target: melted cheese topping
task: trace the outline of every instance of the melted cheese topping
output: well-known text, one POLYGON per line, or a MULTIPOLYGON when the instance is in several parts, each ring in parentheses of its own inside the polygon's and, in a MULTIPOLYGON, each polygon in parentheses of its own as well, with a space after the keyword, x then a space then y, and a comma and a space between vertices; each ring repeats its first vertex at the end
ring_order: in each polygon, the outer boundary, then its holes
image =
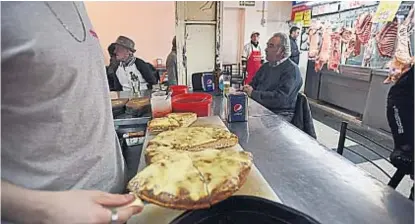
POLYGON ((189 154, 193 162, 193 164, 199 171, 203 175, 205 183, 210 194, 215 190, 219 189, 225 191, 229 190, 232 191, 236 191, 238 187, 239 181, 239 176, 243 169, 250 167, 252 165, 252 161, 251 157, 249 153, 230 150, 225 151, 221 150, 207 150, 197 152, 193 152, 189 154))
POLYGON ((178 127, 180 126, 179 122, 174 119, 172 119, 167 117, 163 117, 161 118, 156 118, 150 121, 149 127, 152 129, 162 128, 173 127, 178 127))
POLYGON ((168 159, 161 159, 154 163, 148 166, 134 177, 129 184, 129 190, 138 190, 138 192, 148 190, 152 190, 154 195, 158 195, 161 193, 167 193, 175 196, 187 198, 187 197, 195 201, 208 196, 203 180, 198 170, 194 168, 193 164, 189 156, 184 153, 178 153, 177 155, 168 159), (188 195, 180 194, 187 191, 188 195))
POLYGON ((176 149, 186 149, 209 143, 211 143, 221 139, 231 138, 232 134, 229 131, 217 128, 201 127, 189 127, 185 128, 179 128, 172 131, 168 131, 161 133, 149 142, 159 145, 169 146, 176 149))
POLYGON ((133 178, 129 184, 129 189, 133 191, 152 190, 155 195, 162 193, 167 193, 179 197, 187 197, 192 200, 196 201, 211 195, 213 191, 218 190, 218 192, 227 191, 235 192, 238 188, 240 181, 239 176, 242 171, 252 165, 252 157, 250 153, 241 151, 208 149, 203 151, 197 152, 177 151, 165 147, 161 150, 154 150, 145 153, 152 154, 151 164, 133 178), (188 195, 179 194, 184 190, 188 195))
POLYGON ((181 127, 186 127, 190 126, 193 122, 197 120, 197 115, 194 113, 171 113, 166 116, 168 117, 177 120, 180 124, 181 127))

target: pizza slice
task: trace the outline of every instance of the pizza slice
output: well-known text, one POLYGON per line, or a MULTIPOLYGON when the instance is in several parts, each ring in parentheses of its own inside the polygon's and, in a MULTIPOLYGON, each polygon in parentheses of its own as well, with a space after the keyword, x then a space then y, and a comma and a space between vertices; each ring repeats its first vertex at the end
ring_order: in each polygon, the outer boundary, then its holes
POLYGON ((153 134, 161 133, 161 132, 175 129, 180 127, 180 123, 176 120, 172 118, 164 117, 160 118, 155 118, 150 121, 148 125, 148 130, 153 134))
POLYGON ((211 205, 221 201, 227 198, 240 189, 240 187, 244 184, 252 166, 252 156, 249 152, 230 150, 206 150, 198 152, 189 153, 194 165, 203 177, 203 179, 209 194, 209 201, 211 205))
POLYGON ((160 118, 156 118, 150 121, 148 126, 151 133, 153 134, 157 134, 164 131, 173 130, 180 127, 188 127, 192 124, 197 120, 197 114, 193 113, 171 113, 164 117, 160 118))
POLYGON ((171 118, 176 120, 180 123, 180 127, 188 127, 192 124, 197 120, 197 115, 198 114, 189 112, 187 113, 171 113, 166 116, 169 118, 171 118))
POLYGON ((151 164, 145 168, 132 179, 128 184, 127 188, 144 200, 157 205, 169 208, 185 210, 207 208, 210 206, 209 196, 202 178, 198 170, 193 165, 192 161, 186 152, 176 152, 176 155, 167 159, 162 158, 151 164))
POLYGON ((172 131, 166 131, 156 136, 151 140, 149 142, 149 146, 153 145, 169 147, 174 150, 199 151, 209 148, 219 149, 231 147, 235 146, 238 142, 238 137, 232 133, 225 129, 220 128, 204 127, 189 127, 185 128, 179 128, 172 131))

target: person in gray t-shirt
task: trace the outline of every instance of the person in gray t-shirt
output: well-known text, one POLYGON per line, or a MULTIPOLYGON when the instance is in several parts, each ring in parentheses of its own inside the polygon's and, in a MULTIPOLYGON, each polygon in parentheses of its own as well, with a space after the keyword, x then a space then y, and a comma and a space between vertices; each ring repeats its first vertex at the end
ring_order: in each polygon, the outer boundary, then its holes
POLYGON ((141 207, 132 207, 121 209, 114 213, 106 207, 116 207, 124 205, 132 201, 134 197, 130 195, 118 195, 125 190, 125 164, 114 128, 109 94, 103 57, 98 38, 92 27, 82 2, 1 2, 1 64, 2 68, 1 85, 1 127, 2 155, 1 160, 2 222, 27 223, 108 223, 117 218, 119 222, 124 222, 132 215, 140 211, 141 207))

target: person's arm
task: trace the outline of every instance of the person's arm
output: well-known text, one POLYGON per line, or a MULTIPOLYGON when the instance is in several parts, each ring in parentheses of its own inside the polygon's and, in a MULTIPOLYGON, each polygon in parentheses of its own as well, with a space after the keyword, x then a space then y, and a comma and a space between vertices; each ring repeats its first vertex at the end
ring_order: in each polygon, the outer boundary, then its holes
POLYGON ((250 48, 249 44, 246 44, 244 47, 242 55, 242 65, 245 66, 246 66, 246 63, 248 59, 250 52, 250 48))
POLYGON ((254 89, 251 94, 251 98, 263 105, 263 106, 273 108, 281 108, 289 103, 289 97, 296 88, 298 80, 296 80, 296 75, 293 74, 293 72, 299 72, 297 68, 295 71, 286 70, 281 74, 281 78, 277 87, 272 91, 259 91, 254 89))
MULTIPOLYGON (((19 187, 1 179, 1 209, 2 215, 1 219, 7 221, 15 223, 45 223, 49 224, 58 223, 64 224, 68 223, 104 223, 102 224, 110 223, 111 212, 108 208, 126 205, 134 200, 134 195, 121 195, 113 194, 97 191, 87 191, 83 190, 71 191, 62 191, 58 192, 31 190, 19 187)), ((120 223, 124 223, 133 215, 141 211, 143 206, 130 206, 121 208, 117 210, 120 223)))
POLYGON ((157 80, 155 76, 153 74, 151 70, 147 64, 142 60, 138 58, 137 57, 135 62, 138 70, 139 70, 143 77, 149 85, 153 85, 157 84, 157 80))

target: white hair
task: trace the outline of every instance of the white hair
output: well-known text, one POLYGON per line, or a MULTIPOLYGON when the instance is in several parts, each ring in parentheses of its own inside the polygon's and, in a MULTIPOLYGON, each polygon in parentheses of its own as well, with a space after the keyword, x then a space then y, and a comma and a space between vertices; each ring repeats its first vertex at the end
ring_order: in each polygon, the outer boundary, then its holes
POLYGON ((291 56, 291 49, 290 42, 289 38, 287 34, 280 32, 278 32, 273 34, 272 38, 277 37, 279 37, 281 41, 281 45, 283 46, 285 50, 284 51, 284 58, 287 58, 291 56))

